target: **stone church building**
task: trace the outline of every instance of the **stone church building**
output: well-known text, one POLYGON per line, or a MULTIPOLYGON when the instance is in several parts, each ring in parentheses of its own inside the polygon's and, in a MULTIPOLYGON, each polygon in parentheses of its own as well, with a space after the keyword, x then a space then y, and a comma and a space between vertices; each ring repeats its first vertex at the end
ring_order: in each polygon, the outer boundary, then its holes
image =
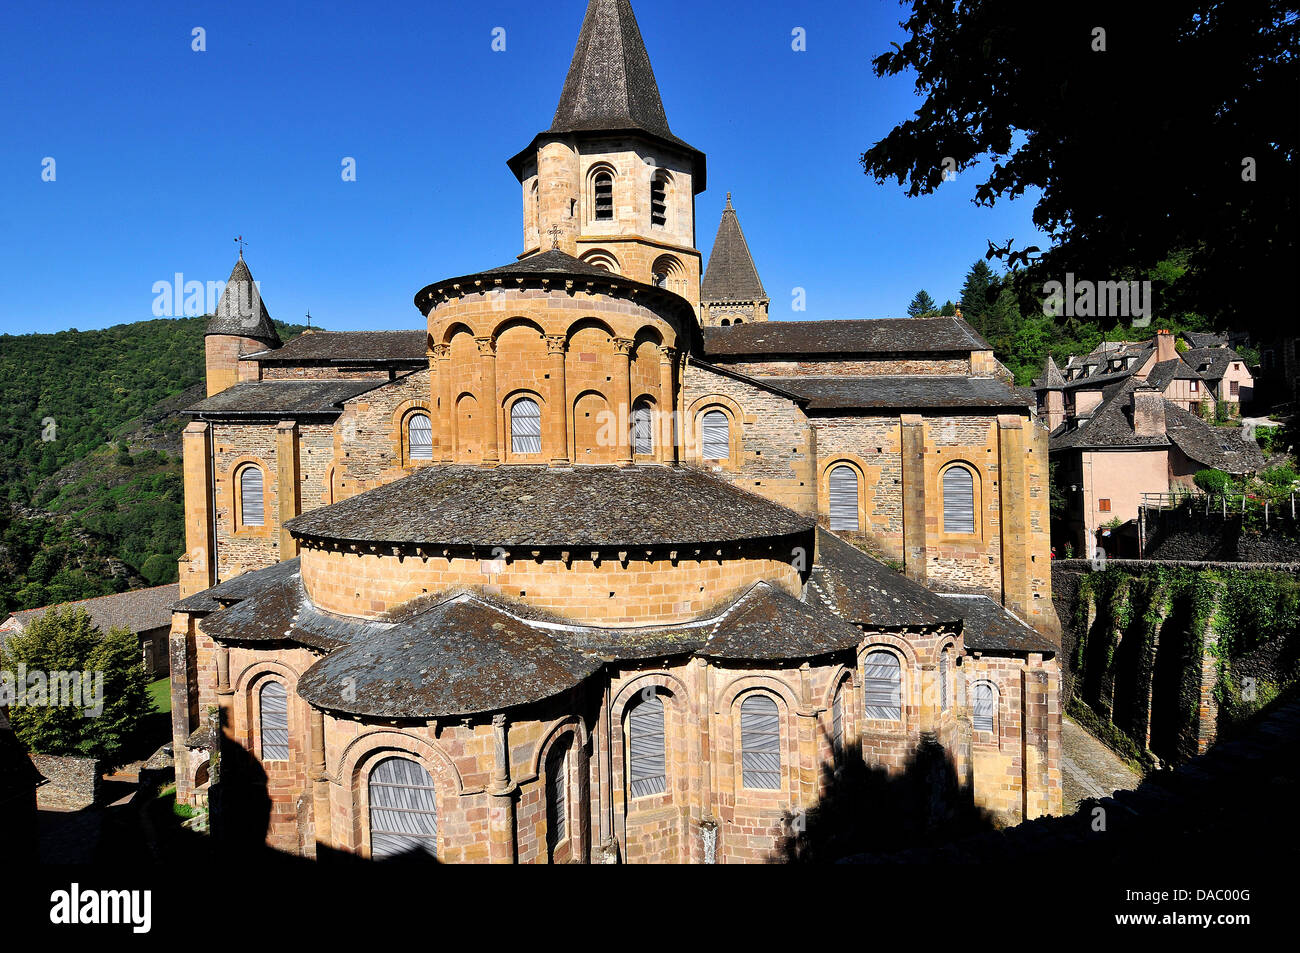
POLYGON ((940 749, 962 791, 1005 823, 1061 811, 1058 627, 1051 600, 1046 432, 981 337, 959 318, 776 322, 729 197, 706 269, 694 244, 696 196, 705 190, 705 155, 672 133, 629 0, 590 0, 553 122, 507 163, 520 184, 524 249, 515 262, 433 282, 413 294, 425 331, 312 332, 282 343, 241 256, 206 334, 208 392, 184 433, 187 545, 169 644, 179 799, 251 815, 271 846, 313 857, 431 855, 445 862, 763 862, 823 795, 829 767, 855 756, 886 772, 904 772, 920 748, 940 749))

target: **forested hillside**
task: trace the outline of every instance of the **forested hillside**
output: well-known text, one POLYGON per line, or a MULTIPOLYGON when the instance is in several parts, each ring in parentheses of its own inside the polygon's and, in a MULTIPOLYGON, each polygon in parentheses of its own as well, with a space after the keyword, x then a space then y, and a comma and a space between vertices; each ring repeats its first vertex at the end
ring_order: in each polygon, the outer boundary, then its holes
MULTIPOLYGON (((202 398, 204 369, 203 336, 206 317, 147 320, 96 331, 0 336, 0 619, 7 612, 176 580, 176 560, 183 550, 183 498, 179 435, 187 420, 178 411, 202 398)), ((301 332, 301 325, 277 325, 284 341, 301 332)))

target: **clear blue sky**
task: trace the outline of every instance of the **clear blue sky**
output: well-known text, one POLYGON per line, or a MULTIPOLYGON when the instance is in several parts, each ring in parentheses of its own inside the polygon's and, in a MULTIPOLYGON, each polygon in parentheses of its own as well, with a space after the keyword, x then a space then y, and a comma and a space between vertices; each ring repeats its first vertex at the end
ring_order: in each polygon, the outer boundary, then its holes
MULTIPOLYGON (((152 317, 153 285, 181 271, 187 280, 225 280, 234 261, 238 233, 248 240, 246 256, 273 317, 296 322, 309 308, 316 322, 331 329, 421 327, 412 294, 431 280, 501 265, 522 251, 519 190, 504 162, 550 123, 586 6, 585 0, 532 3, 303 2, 53 2, 8 5, 1 42, 0 227, 5 294, 0 303, 0 333, 95 328, 152 317), (345 155, 357 159, 357 182, 344 183, 339 173, 345 155), (207 52, 191 51, 193 27, 205 29, 207 52), (506 52, 492 52, 492 29, 506 29, 506 52), (55 182, 41 181, 43 158, 55 159, 55 182)), ((706 258, 729 189, 777 318, 893 317, 922 286, 938 301, 956 296, 965 272, 992 239, 1047 245, 1031 226, 1031 198, 989 210, 970 203, 980 172, 965 172, 930 197, 907 199, 896 184, 878 185, 862 173, 856 157, 917 108, 911 78, 876 79, 869 61, 901 36, 902 8, 890 0, 795 2, 694 0, 633 0, 673 131, 707 154, 709 190, 697 198, 698 242, 706 258), (791 288, 806 288, 807 312, 791 312, 791 288), (790 49, 794 27, 807 30, 807 52, 790 49)))

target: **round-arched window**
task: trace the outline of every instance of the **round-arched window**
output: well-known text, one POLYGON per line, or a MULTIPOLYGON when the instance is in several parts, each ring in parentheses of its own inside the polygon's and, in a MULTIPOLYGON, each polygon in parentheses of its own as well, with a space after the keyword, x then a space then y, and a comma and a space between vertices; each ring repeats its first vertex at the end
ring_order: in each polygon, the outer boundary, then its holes
POLYGON ((410 460, 432 460, 433 455, 432 444, 432 430, 430 418, 425 413, 416 413, 409 416, 407 423, 408 455, 410 460))
POLYGON ((369 773, 368 788, 371 856, 376 859, 419 854, 436 855, 437 823, 436 793, 432 777, 421 765, 407 758, 392 756, 379 761, 369 773))
POLYGON ((541 452, 541 413, 539 404, 530 398, 520 398, 511 406, 511 451, 516 454, 536 454, 541 452))

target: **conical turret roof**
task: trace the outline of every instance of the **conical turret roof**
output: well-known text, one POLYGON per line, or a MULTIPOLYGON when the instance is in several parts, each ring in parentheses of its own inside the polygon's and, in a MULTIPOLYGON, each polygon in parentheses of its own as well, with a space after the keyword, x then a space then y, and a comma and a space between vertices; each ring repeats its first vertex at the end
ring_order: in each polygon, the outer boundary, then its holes
POLYGON ((701 300, 706 302, 723 301, 755 301, 768 299, 746 242, 728 192, 726 203, 701 287, 701 300))
POLYGON ((233 269, 214 314, 208 323, 205 335, 234 335, 254 339, 274 347, 281 347, 281 341, 246 263, 241 255, 233 269))

